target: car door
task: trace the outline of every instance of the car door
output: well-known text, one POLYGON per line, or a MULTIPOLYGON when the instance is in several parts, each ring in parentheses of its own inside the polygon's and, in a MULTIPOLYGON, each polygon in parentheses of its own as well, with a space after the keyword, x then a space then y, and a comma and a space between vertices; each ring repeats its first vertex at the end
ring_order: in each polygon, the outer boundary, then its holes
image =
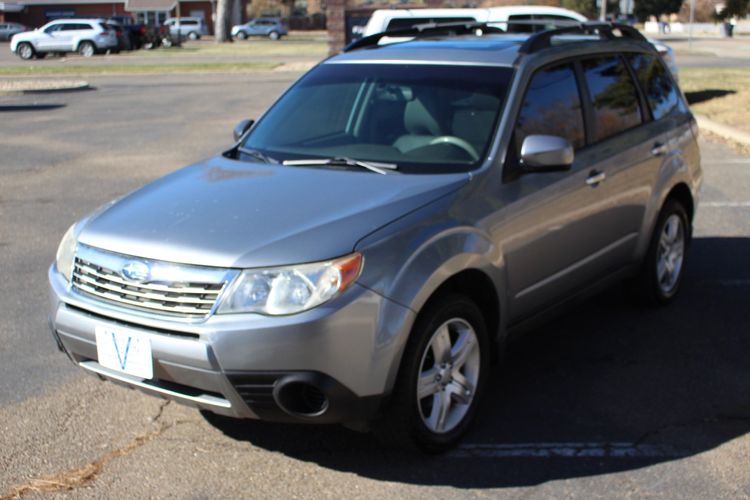
POLYGON ((77 49, 76 45, 78 41, 82 36, 89 39, 93 39, 93 36, 88 32, 92 31, 90 25, 79 23, 65 23, 56 36, 58 49, 65 51, 73 51, 77 49))
POLYGON ((604 273, 635 261, 639 236, 657 172, 663 160, 663 149, 669 140, 667 128, 652 125, 650 112, 643 96, 623 55, 611 54, 581 59, 582 82, 587 94, 586 107, 588 119, 590 143, 581 159, 588 161, 590 174, 589 181, 598 180, 596 187, 605 198, 601 206, 602 219, 598 225, 606 234, 597 269, 604 273))
POLYGON ((42 30, 35 44, 37 50, 43 51, 60 50, 61 48, 61 40, 62 36, 61 31, 64 26, 62 23, 56 23, 48 26, 42 30))
POLYGON ((606 163, 607 153, 591 152, 592 131, 585 116, 590 115, 585 86, 581 85, 580 62, 571 61, 541 68, 530 78, 515 125, 505 164, 501 217, 492 236, 505 258, 508 286, 508 300, 511 324, 520 322, 533 314, 570 296, 614 270, 611 265, 612 253, 623 255, 622 228, 618 226, 617 217, 612 221, 612 197, 618 195, 602 182, 595 167, 606 163), (522 170, 519 159, 524 137, 541 134, 559 136, 568 140, 575 148, 576 156, 570 168, 564 171, 527 173, 522 170))

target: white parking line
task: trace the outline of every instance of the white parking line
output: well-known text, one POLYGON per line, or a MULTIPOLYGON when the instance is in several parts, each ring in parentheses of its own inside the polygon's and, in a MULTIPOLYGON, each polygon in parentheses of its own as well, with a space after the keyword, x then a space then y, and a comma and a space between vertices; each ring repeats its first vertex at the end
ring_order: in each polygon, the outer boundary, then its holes
POLYGON ((710 208, 739 207, 743 208, 746 207, 750 207, 750 201, 742 201, 738 202, 730 201, 725 202, 703 202, 699 205, 701 208, 706 207, 710 208))
POLYGON ((685 456, 689 454, 670 445, 646 444, 639 444, 624 442, 615 442, 611 443, 601 442, 580 443, 530 443, 508 444, 465 444, 445 455, 449 458, 539 458, 543 459, 558 458, 574 459, 579 458, 622 458, 626 459, 655 458, 675 458, 685 456))
POLYGON ((709 287, 713 286, 724 287, 743 287, 750 286, 750 279, 724 279, 722 280, 705 280, 698 283, 701 286, 705 286, 709 287))

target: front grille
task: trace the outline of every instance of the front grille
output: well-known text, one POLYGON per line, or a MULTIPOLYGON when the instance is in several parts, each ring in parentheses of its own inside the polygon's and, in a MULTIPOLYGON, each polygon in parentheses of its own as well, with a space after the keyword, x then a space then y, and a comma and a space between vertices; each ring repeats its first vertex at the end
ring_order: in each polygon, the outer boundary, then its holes
MULTIPOLYGON (((75 259, 72 280, 73 286, 78 292, 125 307, 160 314, 188 317, 205 317, 210 313, 227 283, 226 279, 213 279, 209 282, 187 280, 138 282, 126 279, 119 272, 121 262, 127 262, 128 258, 114 254, 108 254, 103 258, 97 259, 97 253, 102 256, 103 252, 89 250, 82 253, 80 249, 75 259)), ((179 272, 174 273, 176 278, 189 278, 190 271, 183 272, 181 277, 179 272)), ((180 268, 172 264, 168 264, 172 270, 180 268)))

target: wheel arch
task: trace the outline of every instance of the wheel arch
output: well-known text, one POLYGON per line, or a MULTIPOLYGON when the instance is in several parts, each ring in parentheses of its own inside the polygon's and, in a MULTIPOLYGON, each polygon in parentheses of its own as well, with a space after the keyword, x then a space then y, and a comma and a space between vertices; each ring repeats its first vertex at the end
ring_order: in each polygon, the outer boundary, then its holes
POLYGON ((662 206, 670 199, 674 199, 682 204, 686 210, 689 220, 692 221, 695 213, 694 199, 690 188, 684 182, 680 182, 673 186, 665 198, 662 206))

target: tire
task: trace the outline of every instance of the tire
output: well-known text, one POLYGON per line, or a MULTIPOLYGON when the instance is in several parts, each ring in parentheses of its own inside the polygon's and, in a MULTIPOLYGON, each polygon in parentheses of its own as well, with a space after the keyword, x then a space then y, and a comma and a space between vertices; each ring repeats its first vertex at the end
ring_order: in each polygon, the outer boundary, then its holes
POLYGON ((16 52, 19 57, 24 60, 28 60, 32 59, 37 55, 32 45, 28 43, 20 43, 16 48, 16 52))
POLYGON ((173 46, 173 42, 171 38, 166 37, 162 39, 161 42, 162 47, 166 48, 170 48, 173 46))
POLYGON ((248 36, 246 32, 242 31, 240 31, 236 34, 236 38, 239 40, 246 40, 248 36))
POLYGON ((477 306, 465 296, 452 294, 444 296, 429 304, 420 315, 414 327, 403 356, 399 373, 391 398, 383 416, 371 425, 378 439, 386 444, 400 448, 416 449, 429 453, 438 453, 453 447, 470 427, 488 379, 490 367, 490 343, 483 315, 477 306))
POLYGON ((280 39, 280 34, 276 31, 271 31, 268 35, 269 39, 273 41, 276 41, 280 39))
POLYGON ((637 277, 627 283, 629 294, 634 301, 646 305, 655 306, 666 305, 673 301, 679 292, 683 277, 689 248, 692 236, 691 228, 686 209, 679 201, 670 198, 666 201, 659 214, 651 239, 647 253, 637 277))
POLYGON ((96 53, 96 49, 93 43, 88 41, 84 41, 79 43, 77 51, 81 56, 86 57, 92 57, 96 53))
POLYGON ((194 41, 199 39, 200 37, 200 36, 197 32, 191 31, 187 36, 189 40, 190 40, 194 41))

